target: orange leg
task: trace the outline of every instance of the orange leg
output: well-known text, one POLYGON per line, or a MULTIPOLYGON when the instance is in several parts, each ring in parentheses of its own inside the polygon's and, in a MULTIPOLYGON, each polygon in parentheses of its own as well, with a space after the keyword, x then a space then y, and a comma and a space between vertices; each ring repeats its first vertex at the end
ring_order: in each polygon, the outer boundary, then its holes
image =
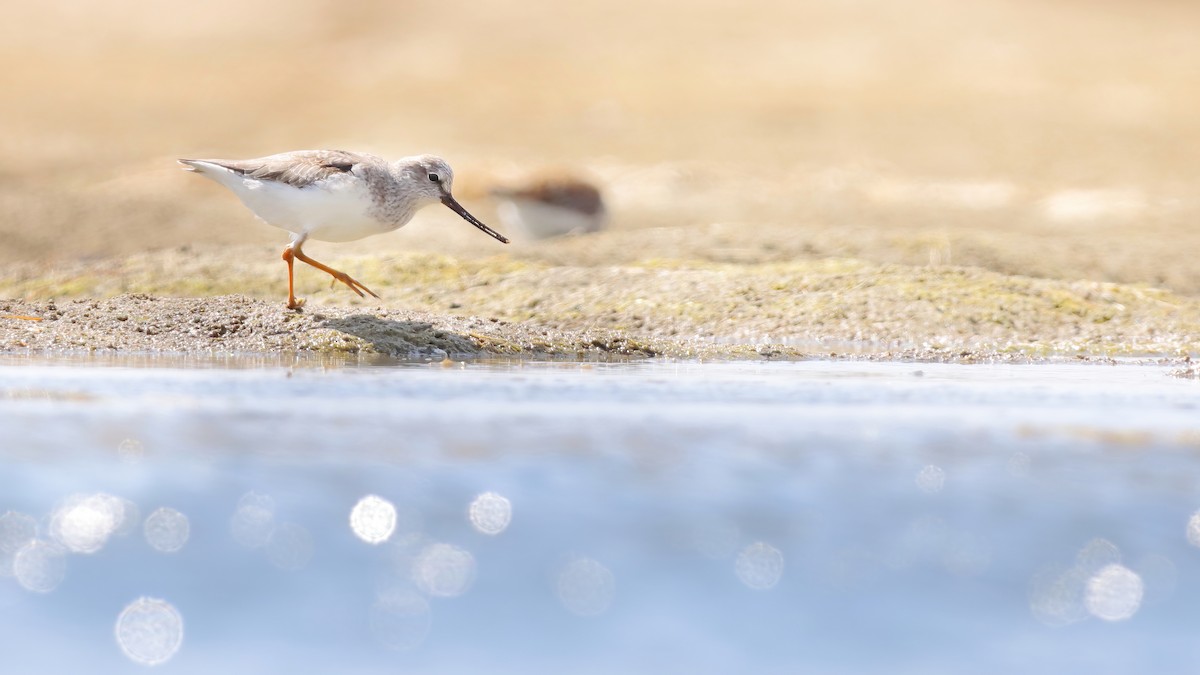
MULTIPOLYGON (((298 243, 291 246, 285 253, 285 260, 288 260, 290 273, 291 261, 287 256, 289 252, 297 259, 329 274, 337 281, 342 282, 361 297, 365 297, 364 292, 376 298, 380 297, 364 285, 343 272, 336 270, 305 255, 298 243)), ((291 287, 291 281, 289 272, 289 287, 291 287)), ((291 297, 290 302, 295 299, 291 297)))
POLYGON ((293 263, 294 255, 291 245, 283 250, 282 259, 287 263, 288 269, 288 309, 298 309, 302 307, 304 303, 303 299, 297 300, 294 294, 294 284, 293 263))

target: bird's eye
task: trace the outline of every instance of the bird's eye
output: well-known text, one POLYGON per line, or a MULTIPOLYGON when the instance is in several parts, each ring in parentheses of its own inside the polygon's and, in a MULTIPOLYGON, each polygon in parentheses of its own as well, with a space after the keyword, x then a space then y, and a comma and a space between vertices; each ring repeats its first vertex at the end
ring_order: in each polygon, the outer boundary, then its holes
POLYGON ((429 175, 428 173, 428 179, 432 182, 436 183, 439 182, 440 178, 438 174, 434 173, 430 173, 429 175))

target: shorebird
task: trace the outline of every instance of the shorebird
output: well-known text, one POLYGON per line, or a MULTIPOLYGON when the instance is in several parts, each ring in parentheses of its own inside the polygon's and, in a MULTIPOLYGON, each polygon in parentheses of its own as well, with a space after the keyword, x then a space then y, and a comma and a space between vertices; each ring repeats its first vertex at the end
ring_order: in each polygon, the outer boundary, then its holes
POLYGON ((604 227, 607 221, 607 211, 600 191, 591 183, 566 175, 548 175, 532 180, 522 186, 493 188, 490 193, 500 201, 498 212, 501 220, 506 226, 519 228, 534 238, 542 239, 574 233, 589 233, 598 231, 604 227))
POLYGON ((420 208, 440 201, 477 228, 505 244, 510 241, 474 217, 452 197, 453 170, 442 158, 431 155, 410 156, 391 163, 371 154, 331 150, 288 152, 255 159, 235 160, 211 159, 179 159, 185 169, 209 178, 232 191, 260 220, 293 234, 281 257, 288 265, 288 309, 299 309, 304 303, 294 295, 293 260, 304 262, 331 275, 362 297, 379 296, 352 277, 304 255, 302 245, 309 239, 332 242, 346 242, 395 230, 408 223, 420 208))

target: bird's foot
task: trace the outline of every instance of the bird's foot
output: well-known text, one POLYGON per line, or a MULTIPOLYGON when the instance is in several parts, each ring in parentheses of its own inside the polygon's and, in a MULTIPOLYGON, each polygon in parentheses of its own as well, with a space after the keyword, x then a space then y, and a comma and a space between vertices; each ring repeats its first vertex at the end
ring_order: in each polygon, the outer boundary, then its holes
POLYGON ((335 281, 339 281, 346 285, 361 297, 365 297, 364 292, 376 298, 380 297, 364 285, 343 272, 335 271, 330 273, 335 281))
POLYGON ((305 304, 305 299, 299 299, 292 297, 290 297, 286 307, 290 310, 301 310, 305 304))

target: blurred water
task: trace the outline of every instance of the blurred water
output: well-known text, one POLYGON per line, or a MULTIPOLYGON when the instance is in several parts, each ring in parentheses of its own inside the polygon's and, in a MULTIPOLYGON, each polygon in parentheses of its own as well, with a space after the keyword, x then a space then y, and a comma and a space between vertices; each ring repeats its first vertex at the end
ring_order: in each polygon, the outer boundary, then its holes
POLYGON ((0 369, 0 672, 120 673, 159 663, 161 672, 459 672, 946 673, 1179 672, 1200 661, 1193 609, 1200 598, 1200 459, 1200 386, 1147 366, 969 366, 826 362, 743 364, 509 364, 349 366, 274 362, 39 361, 6 356, 0 369))

